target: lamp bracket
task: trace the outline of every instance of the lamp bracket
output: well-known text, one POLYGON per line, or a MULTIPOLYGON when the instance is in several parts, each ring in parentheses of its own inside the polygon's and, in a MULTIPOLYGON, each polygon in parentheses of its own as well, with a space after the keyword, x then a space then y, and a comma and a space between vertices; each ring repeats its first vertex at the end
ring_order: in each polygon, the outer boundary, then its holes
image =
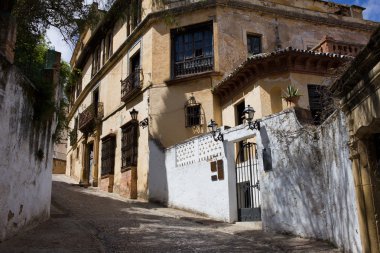
POLYGON ((147 127, 148 127, 149 123, 149 122, 148 118, 147 118, 143 119, 143 120, 139 122, 139 126, 143 128, 143 129, 147 127))
POLYGON ((219 127, 214 133, 213 131, 213 137, 215 141, 222 141, 223 143, 224 139, 223 134, 222 135, 221 131, 219 127))
POLYGON ((248 122, 248 128, 252 130, 256 130, 255 129, 259 131, 260 131, 260 122, 257 120, 255 121, 251 122, 253 121, 248 122))

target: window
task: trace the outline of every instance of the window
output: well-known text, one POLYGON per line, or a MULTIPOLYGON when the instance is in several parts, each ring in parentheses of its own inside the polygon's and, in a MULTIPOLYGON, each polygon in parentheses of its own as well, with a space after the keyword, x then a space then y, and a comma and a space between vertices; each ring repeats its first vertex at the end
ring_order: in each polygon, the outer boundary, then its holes
POLYGON ((130 59, 130 73, 134 72, 139 69, 140 69, 140 51, 137 51, 130 59))
POLYGON ((201 125, 203 124, 203 115, 202 111, 201 104, 196 101, 194 96, 191 96, 190 98, 185 105, 185 127, 191 127, 201 125))
POLYGON ((114 34, 110 33, 106 36, 105 47, 105 59, 106 61, 112 56, 113 52, 113 35, 114 34))
POLYGON ((80 94, 82 90, 82 78, 80 77, 78 77, 76 84, 76 97, 77 99, 80 94))
POLYGON ((131 4, 131 17, 132 23, 131 21, 132 29, 132 30, 140 23, 141 19, 141 1, 139 0, 133 0, 131 4))
POLYGON ((100 69, 101 61, 101 47, 98 47, 93 54, 92 69, 91 73, 93 77, 100 69))
POLYGON ((235 110, 236 116, 235 118, 236 126, 240 125, 244 123, 244 115, 243 111, 245 110, 245 102, 244 100, 242 101, 236 105, 235 110))
POLYGON ((127 35, 128 37, 131 33, 141 21, 142 15, 142 11, 141 0, 132 0, 132 1, 129 6, 129 11, 127 19, 127 35))
POLYGON ((213 70, 213 44, 212 23, 208 23, 179 29, 172 33, 173 49, 173 73, 174 77, 187 75, 209 71, 213 70))
POLYGON ((333 101, 331 96, 328 90, 325 86, 317 85, 308 85, 308 89, 309 105, 310 110, 315 124, 319 124, 332 113, 333 109, 333 101))
POLYGON ((102 145, 101 166, 101 174, 102 176, 107 175, 113 175, 114 173, 115 152, 116 146, 116 138, 114 135, 110 135, 105 137, 102 139, 102 145))
POLYGON ((200 105, 192 105, 194 106, 190 106, 186 107, 186 127, 190 127, 200 125, 201 121, 200 116, 202 115, 200 114, 201 110, 200 105))
POLYGON ((94 116, 96 117, 98 116, 99 108, 99 88, 97 88, 93 91, 92 95, 93 101, 92 100, 94 107, 94 116))
POLYGON ((77 142, 77 138, 78 124, 78 119, 77 116, 74 120, 74 127, 69 133, 70 142, 70 146, 74 146, 77 142))
POLYGON ((249 57, 251 55, 259 54, 262 52, 261 43, 261 36, 253 35, 247 35, 247 48, 249 57))
POLYGON ((136 121, 131 121, 122 127, 122 164, 121 169, 124 170, 128 169, 128 167, 133 166, 137 166, 138 148, 138 122, 136 121))
POLYGON ((113 36, 112 31, 110 34, 109 32, 103 40, 102 43, 102 65, 103 65, 109 60, 113 53, 113 36))

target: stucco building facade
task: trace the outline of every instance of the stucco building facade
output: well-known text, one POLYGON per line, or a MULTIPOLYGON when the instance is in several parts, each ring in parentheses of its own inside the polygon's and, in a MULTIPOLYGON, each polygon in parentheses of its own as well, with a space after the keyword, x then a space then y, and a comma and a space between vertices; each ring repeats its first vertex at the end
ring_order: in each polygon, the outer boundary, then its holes
POLYGON ((116 1, 95 29, 88 29, 81 37, 75 49, 71 62, 72 67, 79 70, 78 81, 73 93, 69 115, 71 131, 67 154, 66 173, 86 185, 90 184, 133 198, 150 199, 149 180, 155 180, 148 175, 155 170, 155 159, 149 143, 154 142, 159 148, 166 148, 192 137, 207 132, 207 123, 211 118, 221 125, 235 126, 240 124, 240 110, 250 103, 257 112, 256 117, 262 117, 281 110, 285 107, 280 98, 282 88, 289 83, 300 84, 303 95, 299 103, 307 109, 309 104, 307 84, 321 85, 328 70, 344 63, 348 58, 321 52, 321 48, 329 48, 327 38, 332 38, 337 42, 345 42, 342 49, 353 54, 366 44, 375 27, 373 22, 362 20, 362 7, 307 0, 301 1, 274 0, 265 2, 257 0, 225 1, 144 1, 116 1), (231 79, 230 74, 245 61, 260 62, 228 84, 229 88, 222 89, 222 84, 231 79), (249 55, 278 51, 284 57, 278 57, 269 62, 265 56, 253 56, 248 60, 249 55), (251 81, 260 73, 267 75, 258 85, 251 81), (251 83, 248 90, 231 83, 236 82, 251 83), (275 66, 284 67, 283 71, 272 72, 275 66), (271 103, 270 96, 276 97, 276 102, 271 103), (314 53, 307 51, 313 49, 314 53))

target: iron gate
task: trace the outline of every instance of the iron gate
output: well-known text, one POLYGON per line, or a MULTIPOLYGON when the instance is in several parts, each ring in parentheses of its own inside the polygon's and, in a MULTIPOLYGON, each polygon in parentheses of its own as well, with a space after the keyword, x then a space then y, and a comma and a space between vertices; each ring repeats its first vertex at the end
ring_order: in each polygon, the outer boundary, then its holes
POLYGON ((239 221, 261 221, 261 215, 260 188, 258 174, 257 157, 257 153, 256 144, 250 142, 240 143, 240 149, 237 156, 236 161, 236 173, 237 191, 237 195, 238 217, 239 221))

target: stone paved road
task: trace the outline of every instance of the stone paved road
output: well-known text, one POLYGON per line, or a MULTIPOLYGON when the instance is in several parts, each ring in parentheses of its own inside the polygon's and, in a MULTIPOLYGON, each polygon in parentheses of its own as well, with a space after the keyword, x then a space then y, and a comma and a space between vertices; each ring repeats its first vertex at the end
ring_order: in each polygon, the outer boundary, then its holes
POLYGON ((139 201, 132 201, 119 197, 115 194, 101 192, 93 188, 85 189, 70 183, 70 179, 64 176, 54 176, 52 202, 51 219, 37 227, 23 233, 0 244, 0 253, 25 252, 39 253, 94 252, 199 252, 256 252, 260 253, 275 252, 340 252, 326 243, 282 235, 271 234, 252 230, 242 226, 217 222, 186 212, 168 208, 164 208, 156 205, 139 201))

